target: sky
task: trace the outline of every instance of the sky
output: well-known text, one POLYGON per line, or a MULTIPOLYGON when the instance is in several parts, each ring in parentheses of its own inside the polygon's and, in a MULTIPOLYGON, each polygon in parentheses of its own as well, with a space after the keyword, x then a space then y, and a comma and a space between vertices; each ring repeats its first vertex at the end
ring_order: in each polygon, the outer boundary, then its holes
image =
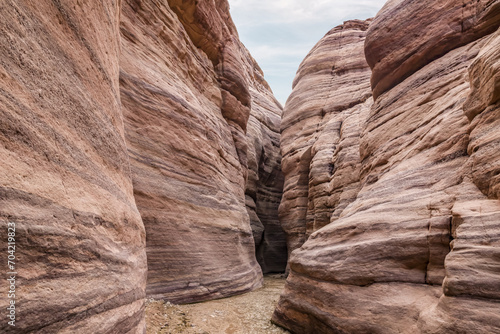
POLYGON ((350 19, 366 19, 375 16, 386 0, 288 0, 229 0, 231 15, 238 30, 240 39, 257 61, 264 72, 265 78, 270 85, 276 97, 283 106, 291 92, 292 83, 299 65, 315 44, 332 28, 350 19))

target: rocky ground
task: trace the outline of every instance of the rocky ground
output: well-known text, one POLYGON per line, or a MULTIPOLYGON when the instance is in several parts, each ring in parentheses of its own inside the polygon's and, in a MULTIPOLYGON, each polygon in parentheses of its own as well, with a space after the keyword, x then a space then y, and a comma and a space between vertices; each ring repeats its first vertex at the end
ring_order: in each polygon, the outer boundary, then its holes
POLYGON ((168 302, 148 299, 146 311, 147 334, 174 334, 178 333, 193 334, 235 334, 290 333, 270 322, 271 316, 278 301, 279 296, 284 287, 285 279, 280 275, 271 275, 264 278, 264 286, 250 293, 238 296, 196 304, 182 305, 174 305, 168 302))

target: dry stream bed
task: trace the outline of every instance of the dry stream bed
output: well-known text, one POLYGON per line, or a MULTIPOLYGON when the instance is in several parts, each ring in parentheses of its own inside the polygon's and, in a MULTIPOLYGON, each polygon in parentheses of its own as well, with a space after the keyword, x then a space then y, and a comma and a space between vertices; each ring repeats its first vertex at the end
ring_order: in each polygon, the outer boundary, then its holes
POLYGON ((272 334, 276 333, 280 334, 289 332, 271 323, 271 317, 285 284, 285 279, 279 275, 265 276, 263 287, 247 294, 207 302, 185 305, 175 305, 162 301, 148 300, 146 310, 147 334, 175 334, 179 333, 192 334, 272 334))

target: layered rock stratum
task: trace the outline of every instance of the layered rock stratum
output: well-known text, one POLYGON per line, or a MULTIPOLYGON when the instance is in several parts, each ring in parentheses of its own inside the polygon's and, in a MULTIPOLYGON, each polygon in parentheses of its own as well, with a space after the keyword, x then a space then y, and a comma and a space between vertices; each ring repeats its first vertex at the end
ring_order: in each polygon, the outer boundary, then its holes
POLYGON ((371 72, 364 58, 363 44, 369 21, 351 21, 333 29, 314 47, 301 64, 293 84, 293 91, 287 101, 282 120, 281 129, 282 168, 285 175, 285 181, 283 197, 279 210, 280 219, 287 236, 289 252, 300 247, 313 232, 330 223, 331 217, 338 217, 347 205, 355 199, 359 189, 359 172, 360 166, 359 147, 360 127, 366 118, 372 103, 369 79, 371 72))
MULTIPOLYGON (((252 108, 247 127, 248 157, 248 175, 246 187, 246 203, 254 238, 256 250, 256 256, 264 274, 285 272, 288 256, 287 249, 286 236, 278 218, 278 211, 282 195, 284 178, 281 168, 280 137, 281 110, 266 82, 262 80, 260 71, 255 71, 256 80, 251 81, 250 91, 252 98, 252 108)), ((255 62, 254 67, 259 68, 255 62)))
POLYGON ((283 271, 286 263, 286 249, 284 233, 274 232, 279 225, 277 209, 281 197, 279 139, 281 107, 272 94, 259 67, 239 40, 225 1, 179 1, 159 2, 128 0, 123 2, 121 23, 122 45, 120 83, 126 135, 131 161, 135 198, 146 228, 148 267, 147 295, 179 303, 218 298, 251 290, 261 285, 262 271, 256 259, 256 247, 263 250, 262 263, 277 261, 283 271), (268 233, 272 238, 271 247, 265 247, 268 233))
POLYGON ((285 107, 282 126, 283 169, 285 174, 285 190, 280 212, 284 227, 291 240, 290 276, 272 320, 298 333, 500 333, 500 224, 498 141, 500 87, 498 83, 500 5, 498 1, 399 1, 388 2, 367 28, 359 29, 360 21, 348 22, 327 34, 310 53, 299 69, 294 90, 285 107), (361 109, 356 122, 358 132, 338 131, 350 123, 328 128, 322 119, 341 117, 353 108, 361 109), (342 160, 337 152, 343 135, 350 139, 351 158, 342 160), (349 54, 352 64, 340 71, 345 81, 336 78, 337 59, 349 54), (366 63, 372 68, 371 85, 375 101, 353 97, 369 90, 369 70, 366 63), (348 178, 336 178, 334 174, 348 162, 351 169, 348 178), (351 189, 345 206, 338 201, 338 189, 351 189), (354 94, 342 94, 351 87, 354 94), (332 141, 322 145, 321 137, 332 141), (332 94, 325 103, 325 92, 332 94), (298 134, 292 127, 304 131, 298 134), (329 81, 328 68, 332 68, 329 81))
MULTIPOLYGON (((240 41, 230 15, 227 1, 149 1, 133 0, 96 2, 95 1, 7 1, 0 4, 0 144, 0 220, 4 229, 9 222, 16 223, 17 285, 16 301, 18 318, 15 329, 2 320, 0 331, 60 333, 144 333, 144 299, 147 295, 178 303, 213 299, 248 291, 262 284, 262 271, 284 271, 287 256, 285 237, 277 217, 283 180, 280 164, 279 132, 282 107, 274 98, 260 68, 240 41)), ((2 261, 6 262, 7 247, 5 239, 1 243, 2 261)), ((0 307, 5 310, 10 300, 2 296, 0 307)))
POLYGON ((119 74, 120 37, 119 30, 120 2, 50 1, 5 1, 0 6, 0 200, 2 284, 0 332, 31 333, 142 333, 144 326, 144 304, 146 276, 145 230, 135 203, 120 103, 119 74), (15 299, 7 298, 7 222, 15 223, 16 286, 15 299), (14 327, 7 324, 6 309, 11 300, 15 301, 17 320, 14 327))

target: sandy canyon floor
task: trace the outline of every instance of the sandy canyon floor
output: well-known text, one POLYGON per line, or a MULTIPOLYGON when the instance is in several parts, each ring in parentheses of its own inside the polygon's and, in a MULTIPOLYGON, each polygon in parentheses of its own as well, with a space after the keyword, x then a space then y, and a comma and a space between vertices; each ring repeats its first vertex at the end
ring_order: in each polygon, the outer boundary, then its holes
POLYGON ((270 319, 285 284, 285 279, 279 275, 265 276, 263 287, 247 294, 223 299, 188 305, 174 305, 167 302, 152 300, 147 301, 146 317, 147 325, 147 334, 174 334, 178 333, 193 334, 238 334, 285 333, 289 332, 271 323, 270 319))

